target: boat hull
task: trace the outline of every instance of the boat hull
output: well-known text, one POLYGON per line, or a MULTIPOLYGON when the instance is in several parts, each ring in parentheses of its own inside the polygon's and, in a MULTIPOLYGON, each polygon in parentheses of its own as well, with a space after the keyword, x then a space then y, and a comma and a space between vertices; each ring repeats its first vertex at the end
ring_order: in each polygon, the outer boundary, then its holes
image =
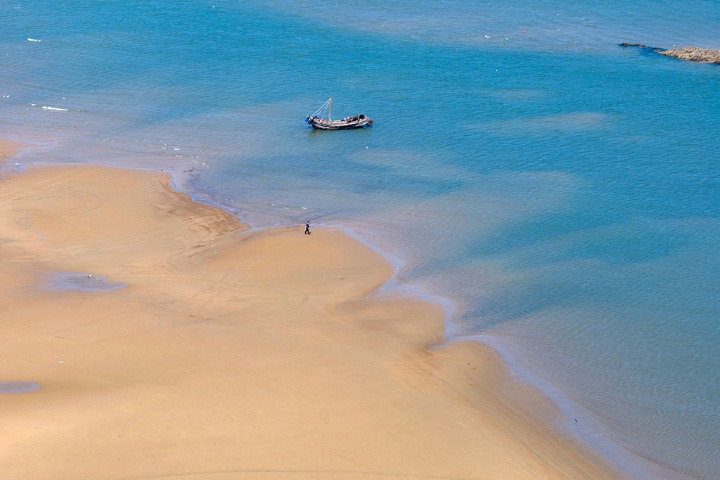
POLYGON ((351 122, 339 121, 324 121, 311 119, 307 122, 313 129, 322 130, 342 130, 363 128, 372 126, 372 120, 367 118, 360 120, 351 122))

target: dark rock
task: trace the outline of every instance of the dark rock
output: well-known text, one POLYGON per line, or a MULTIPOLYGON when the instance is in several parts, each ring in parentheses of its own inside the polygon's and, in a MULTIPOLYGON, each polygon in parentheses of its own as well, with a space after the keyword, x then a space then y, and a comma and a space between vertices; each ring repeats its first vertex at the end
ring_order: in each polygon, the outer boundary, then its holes
POLYGON ((664 49, 657 47, 647 46, 646 44, 634 43, 630 43, 624 42, 617 45, 624 47, 634 47, 640 49, 642 54, 647 56, 654 55, 664 50, 664 49))

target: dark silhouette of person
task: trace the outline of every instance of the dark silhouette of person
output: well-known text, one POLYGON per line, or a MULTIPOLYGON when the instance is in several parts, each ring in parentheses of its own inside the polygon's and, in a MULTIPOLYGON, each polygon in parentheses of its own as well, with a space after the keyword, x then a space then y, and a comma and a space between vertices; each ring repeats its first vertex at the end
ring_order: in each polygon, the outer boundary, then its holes
POLYGON ((305 234, 309 235, 311 234, 310 229, 310 223, 311 222, 307 221, 305 227, 305 234))

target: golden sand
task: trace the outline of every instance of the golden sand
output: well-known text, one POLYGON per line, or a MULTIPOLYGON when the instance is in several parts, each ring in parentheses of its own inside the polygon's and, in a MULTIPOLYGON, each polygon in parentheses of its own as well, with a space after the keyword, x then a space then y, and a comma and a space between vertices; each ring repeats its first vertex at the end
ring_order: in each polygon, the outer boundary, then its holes
POLYGON ((494 351, 474 343, 427 348, 442 341, 443 314, 437 306, 398 296, 380 296, 376 291, 393 273, 388 262, 341 232, 319 228, 304 236, 302 226, 252 233, 227 212, 191 201, 188 196, 174 191, 167 175, 97 167, 51 167, 29 171, 0 182, 0 285, 2 337, 0 382, 37 382, 40 390, 0 396, 0 472, 3 480, 64 479, 177 479, 190 480, 265 479, 619 479, 609 466, 548 425, 556 413, 551 405, 531 389, 511 379, 494 351), (82 291, 83 275, 127 286, 114 291, 82 291), (51 281, 57 273, 77 273, 80 289, 58 289, 51 281))

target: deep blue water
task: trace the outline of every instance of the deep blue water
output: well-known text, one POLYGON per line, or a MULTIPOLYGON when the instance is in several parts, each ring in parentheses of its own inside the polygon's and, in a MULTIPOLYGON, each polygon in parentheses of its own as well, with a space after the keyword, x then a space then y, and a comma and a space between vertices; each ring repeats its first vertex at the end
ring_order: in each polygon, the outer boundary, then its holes
POLYGON ((520 377, 543 388, 573 421, 566 426, 626 469, 632 478, 720 479, 720 262, 718 258, 720 231, 720 66, 688 63, 616 46, 620 42, 640 42, 660 47, 691 45, 720 49, 720 4, 713 1, 533 2, 525 1, 365 2, 294 1, 291 5, 269 1, 76 1, 61 8, 48 0, 9 0, 0 5, 0 136, 28 143, 16 163, 97 163, 171 171, 180 187, 205 201, 226 207, 257 227, 305 223, 346 228, 398 261, 397 288, 443 296, 454 304, 450 321, 453 338, 480 338, 501 350, 520 377), (302 120, 333 95, 336 117, 364 112, 375 119, 374 128, 349 132, 312 132, 302 120))

